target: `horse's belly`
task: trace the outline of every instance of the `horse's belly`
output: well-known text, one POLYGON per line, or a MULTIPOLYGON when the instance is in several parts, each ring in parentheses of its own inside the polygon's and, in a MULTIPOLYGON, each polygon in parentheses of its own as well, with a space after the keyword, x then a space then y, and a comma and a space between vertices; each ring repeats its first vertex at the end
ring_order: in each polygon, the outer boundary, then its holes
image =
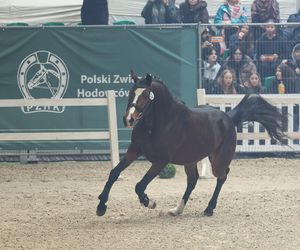
POLYGON ((204 148, 198 147, 193 148, 189 148, 189 150, 187 150, 187 147, 182 148, 178 149, 171 159, 171 162, 175 164, 182 165, 193 163, 197 162, 211 154, 210 150, 204 148))

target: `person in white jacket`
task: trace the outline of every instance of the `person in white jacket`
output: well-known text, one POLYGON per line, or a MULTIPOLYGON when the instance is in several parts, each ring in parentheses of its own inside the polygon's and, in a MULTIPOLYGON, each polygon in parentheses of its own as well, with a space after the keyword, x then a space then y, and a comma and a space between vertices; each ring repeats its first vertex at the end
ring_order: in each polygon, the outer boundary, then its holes
POLYGON ((216 83, 216 78, 221 67, 221 66, 218 62, 218 56, 217 49, 214 47, 207 47, 202 49, 203 56, 204 60, 203 62, 202 79, 202 87, 206 89, 206 93, 210 93, 214 92, 214 90, 216 83))

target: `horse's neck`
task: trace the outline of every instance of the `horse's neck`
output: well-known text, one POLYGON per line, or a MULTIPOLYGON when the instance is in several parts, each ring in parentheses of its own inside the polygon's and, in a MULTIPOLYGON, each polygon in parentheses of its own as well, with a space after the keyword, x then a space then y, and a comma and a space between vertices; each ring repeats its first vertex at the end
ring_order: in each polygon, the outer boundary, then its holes
POLYGON ((166 87, 161 83, 157 83, 159 84, 154 84, 153 89, 156 99, 153 104, 153 106, 154 104, 152 117, 153 121, 153 126, 162 128, 162 126, 167 124, 175 120, 182 111, 186 109, 185 105, 175 100, 172 95, 166 87))
POLYGON ((185 105, 176 101, 172 99, 169 103, 164 103, 163 109, 161 104, 160 106, 159 104, 154 107, 153 122, 157 127, 160 127, 168 124, 173 122, 179 118, 177 117, 182 117, 182 115, 186 109, 185 105))

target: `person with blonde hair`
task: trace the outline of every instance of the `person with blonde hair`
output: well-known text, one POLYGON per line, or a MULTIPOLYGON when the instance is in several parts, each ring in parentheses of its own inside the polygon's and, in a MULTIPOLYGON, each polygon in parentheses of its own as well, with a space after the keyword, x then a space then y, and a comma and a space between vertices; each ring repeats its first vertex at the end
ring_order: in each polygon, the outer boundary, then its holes
POLYGON ((238 93, 236 89, 236 79, 234 71, 233 71, 230 69, 225 69, 220 75, 218 79, 218 88, 216 89, 214 94, 236 94, 238 93))
POLYGON ((260 94, 265 92, 264 88, 263 87, 261 82, 261 78, 258 72, 256 71, 252 71, 249 76, 248 82, 247 80, 243 85, 241 85, 242 90, 243 89, 244 94, 256 93, 260 93, 260 94))

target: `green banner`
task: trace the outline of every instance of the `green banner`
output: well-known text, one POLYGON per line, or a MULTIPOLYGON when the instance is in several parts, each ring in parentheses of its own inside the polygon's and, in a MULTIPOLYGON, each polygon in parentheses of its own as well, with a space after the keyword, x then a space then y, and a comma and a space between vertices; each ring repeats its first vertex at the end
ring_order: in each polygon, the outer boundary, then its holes
MULTIPOLYGON (((175 95, 189 106, 195 106, 198 75, 197 59, 198 51, 198 31, 196 26, 142 27, 138 26, 76 27, 28 27, 21 28, 11 27, 3 28, 0 32, 0 99, 41 98, 80 98, 105 97, 107 90, 114 90, 117 97, 117 111, 120 148, 126 148, 130 139, 131 131, 123 127, 122 118, 127 103, 128 91, 133 85, 129 70, 133 69, 140 77, 149 73, 162 79, 175 95)), ((66 107, 56 106, 52 107, 34 106, 32 107, 8 108, 0 108, 0 133, 11 132, 83 131, 107 129, 107 114, 105 107, 66 107)), ((35 141, 33 142, 0 142, 1 149, 92 149, 107 148, 107 143, 91 142, 82 141, 50 142, 35 141)))

